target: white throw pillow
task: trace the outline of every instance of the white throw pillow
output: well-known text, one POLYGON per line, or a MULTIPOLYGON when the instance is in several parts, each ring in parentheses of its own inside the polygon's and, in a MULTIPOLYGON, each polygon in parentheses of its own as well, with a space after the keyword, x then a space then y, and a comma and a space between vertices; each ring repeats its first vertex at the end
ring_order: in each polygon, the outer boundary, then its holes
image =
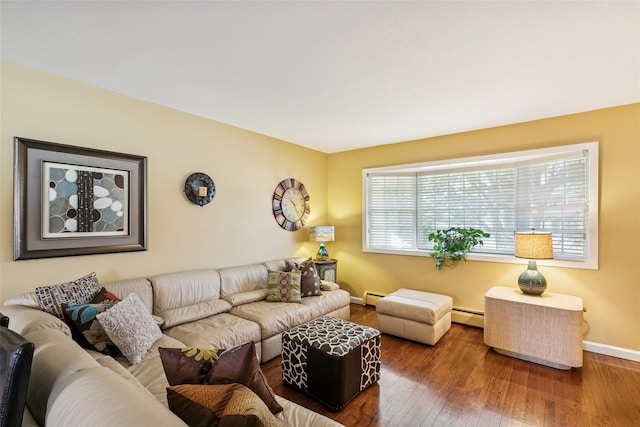
POLYGON ((119 349, 132 365, 139 363, 147 352, 156 341, 162 337, 162 333, 159 327, 136 293, 132 293, 120 302, 104 312, 97 315, 96 318, 99 322, 111 340, 119 349))

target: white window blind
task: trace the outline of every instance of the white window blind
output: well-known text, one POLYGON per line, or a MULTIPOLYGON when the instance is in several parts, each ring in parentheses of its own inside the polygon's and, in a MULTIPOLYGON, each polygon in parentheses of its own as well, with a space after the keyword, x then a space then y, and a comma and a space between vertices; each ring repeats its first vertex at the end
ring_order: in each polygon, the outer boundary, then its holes
POLYGON ((514 232, 533 229, 552 233, 554 248, 554 259, 586 263, 597 254, 597 246, 589 244, 597 241, 597 230, 592 223, 597 212, 591 205, 597 201, 597 186, 597 143, 571 146, 429 163, 363 170, 364 200, 364 251, 395 251, 430 252, 433 243, 427 240, 430 232, 451 227, 478 227, 492 236, 473 252, 506 256, 512 256, 514 252, 514 232))
POLYGON ((516 227, 520 230, 537 229, 552 233, 555 258, 584 261, 587 255, 585 251, 587 236, 589 206, 588 193, 588 177, 587 172, 588 154, 586 151, 566 158, 524 165, 517 168, 517 193, 516 205, 518 213, 516 227))
POLYGON ((513 234, 515 227, 515 208, 514 204, 515 174, 513 167, 507 168, 463 171, 450 173, 419 174, 418 181, 420 228, 419 249, 430 250, 433 243, 428 241, 428 234, 436 230, 454 227, 479 228, 490 233, 492 238, 485 239, 485 244, 477 248, 477 252, 513 254, 513 234))
POLYGON ((368 198, 369 204, 369 241, 372 248, 411 249, 416 247, 416 181, 415 174, 404 174, 400 173, 396 175, 379 175, 371 176, 368 198))

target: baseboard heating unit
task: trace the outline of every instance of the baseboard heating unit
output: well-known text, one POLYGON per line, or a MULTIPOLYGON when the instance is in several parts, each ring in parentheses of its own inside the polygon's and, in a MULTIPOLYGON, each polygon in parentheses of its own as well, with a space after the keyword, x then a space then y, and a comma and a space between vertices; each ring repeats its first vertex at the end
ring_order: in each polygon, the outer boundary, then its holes
POLYGON ((387 295, 379 292, 371 291, 365 291, 363 295, 362 304, 366 306, 367 305, 371 305, 375 306, 376 305, 378 300, 379 300, 387 295))
POLYGON ((484 314, 482 311, 464 308, 453 306, 451 316, 453 322, 471 326, 483 328, 484 326, 484 314))

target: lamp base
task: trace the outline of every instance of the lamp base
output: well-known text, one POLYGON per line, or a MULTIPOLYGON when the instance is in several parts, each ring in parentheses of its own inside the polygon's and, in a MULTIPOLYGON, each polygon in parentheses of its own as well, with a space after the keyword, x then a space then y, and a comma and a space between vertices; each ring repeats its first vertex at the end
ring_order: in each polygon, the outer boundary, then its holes
POLYGON ((324 245, 324 242, 321 242, 320 245, 319 249, 316 255, 316 260, 327 260, 329 259, 329 255, 324 245))
POLYGON ((526 294, 535 295, 541 295, 547 289, 547 283, 544 277, 537 269, 536 261, 531 260, 528 264, 528 268, 519 276, 518 285, 521 291, 526 294))

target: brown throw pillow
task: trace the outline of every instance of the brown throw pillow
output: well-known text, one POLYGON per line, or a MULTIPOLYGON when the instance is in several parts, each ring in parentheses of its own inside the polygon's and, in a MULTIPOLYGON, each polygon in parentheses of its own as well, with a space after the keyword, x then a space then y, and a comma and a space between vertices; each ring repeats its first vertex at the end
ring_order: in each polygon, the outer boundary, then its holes
POLYGON ((169 408, 185 422, 192 427, 216 426, 279 427, 284 425, 272 414, 264 403, 256 394, 246 387, 240 384, 204 385, 183 384, 167 387, 167 397, 169 408))
POLYGON ((314 263, 312 259, 309 258, 300 263, 297 263, 292 261, 288 261, 288 267, 300 271, 301 275, 301 297, 303 298, 311 296, 315 296, 322 295, 321 288, 322 287, 321 280, 314 263))
POLYGON ((209 372, 213 363, 219 359, 220 355, 224 350, 214 348, 206 349, 202 349, 190 347, 178 348, 166 348, 160 347, 159 351, 165 374, 170 385, 191 384, 204 384, 206 376, 209 372))
POLYGON ((224 350, 215 349, 199 349, 189 348, 181 349, 159 348, 160 355, 167 379, 170 385, 187 384, 227 384, 236 383, 243 384, 257 394, 267 406, 271 412, 276 413, 283 409, 278 403, 261 369, 256 354, 255 345, 253 341, 224 350))

